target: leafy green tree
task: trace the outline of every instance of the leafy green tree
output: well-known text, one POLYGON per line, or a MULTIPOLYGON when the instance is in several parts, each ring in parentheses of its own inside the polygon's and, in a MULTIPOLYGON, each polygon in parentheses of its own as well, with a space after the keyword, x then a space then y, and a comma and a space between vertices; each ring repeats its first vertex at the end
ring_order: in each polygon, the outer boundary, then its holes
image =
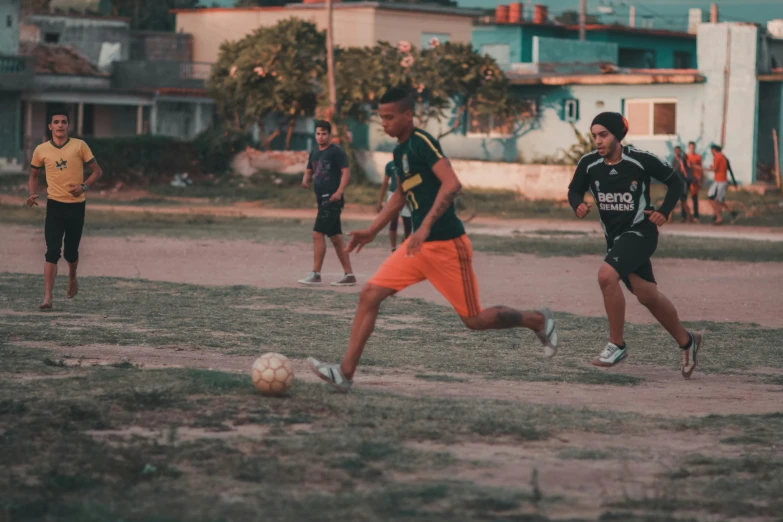
POLYGON ((262 143, 268 143, 286 129, 286 150, 290 149, 296 118, 314 116, 320 89, 320 82, 325 72, 325 36, 310 22, 291 17, 271 27, 262 27, 238 42, 223 44, 218 60, 207 83, 208 89, 217 102, 218 109, 224 118, 234 122, 238 128, 244 128, 248 123, 257 122, 262 132, 262 143), (270 117, 276 121, 275 129, 270 136, 263 135, 263 122, 270 117))

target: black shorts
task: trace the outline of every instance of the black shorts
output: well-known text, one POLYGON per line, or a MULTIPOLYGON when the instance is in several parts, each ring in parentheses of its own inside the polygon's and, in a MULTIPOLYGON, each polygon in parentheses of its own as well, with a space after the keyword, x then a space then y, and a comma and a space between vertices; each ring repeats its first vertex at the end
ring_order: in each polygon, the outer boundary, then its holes
POLYGON ((632 230, 625 232, 608 242, 608 250, 605 261, 616 270, 629 290, 633 291, 629 278, 630 274, 635 274, 644 280, 652 283, 656 283, 651 262, 651 258, 657 247, 658 239, 658 229, 645 226, 637 230, 632 230))
POLYGON ((321 233, 329 237, 337 236, 342 234, 341 219, 341 214, 343 207, 343 202, 331 202, 327 199, 318 203, 318 211, 313 230, 315 232, 321 233))
POLYGON ((56 264, 60 258, 64 243, 63 257, 70 263, 76 262, 79 257, 79 247, 85 219, 85 202, 75 203, 65 203, 54 200, 48 198, 47 202, 45 224, 45 238, 47 249, 45 257, 47 263, 56 264))

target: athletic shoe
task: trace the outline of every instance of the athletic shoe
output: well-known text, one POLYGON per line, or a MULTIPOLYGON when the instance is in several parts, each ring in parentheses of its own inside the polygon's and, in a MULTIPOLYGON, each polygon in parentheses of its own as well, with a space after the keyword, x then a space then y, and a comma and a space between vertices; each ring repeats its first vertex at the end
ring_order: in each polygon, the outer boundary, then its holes
POLYGON ((543 330, 535 332, 537 336, 544 346, 544 351, 545 357, 550 358, 554 356, 557 352, 558 342, 558 338, 554 319, 551 310, 545 307, 545 308, 535 310, 545 317, 545 325, 543 330))
POLYGON ((340 369, 339 365, 333 364, 326 364, 319 361, 312 357, 308 357, 307 361, 311 370, 320 378, 328 383, 342 393, 346 393, 350 390, 353 383, 351 380, 346 379, 340 369))
POLYGON ((315 272, 311 272, 308 276, 303 279, 298 281, 300 284, 309 285, 318 285, 322 284, 321 275, 315 272))
POLYGON ((692 340, 691 347, 687 349, 682 349, 682 377, 689 380, 698 363, 698 354, 701 348, 702 340, 702 335, 697 333, 691 333, 692 340))
POLYGON ((593 365, 603 367, 610 367, 617 364, 627 357, 628 348, 626 347, 621 349, 613 343, 609 342, 604 349, 592 362, 593 365))
POLYGON ((352 274, 345 274, 341 280, 337 281, 331 283, 331 286, 353 286, 357 284, 356 277, 352 274))

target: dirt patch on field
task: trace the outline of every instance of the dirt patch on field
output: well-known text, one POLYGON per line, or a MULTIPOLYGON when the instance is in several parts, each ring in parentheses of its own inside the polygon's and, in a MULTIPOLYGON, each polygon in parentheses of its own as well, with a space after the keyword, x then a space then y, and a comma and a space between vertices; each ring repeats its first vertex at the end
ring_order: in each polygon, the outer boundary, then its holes
MULTIPOLYGON (((686 417, 716 414, 758 414, 778 412, 783 398, 783 386, 751 382, 747 376, 695 373, 691 380, 684 380, 677 372, 648 366, 625 364, 612 370, 646 379, 641 385, 623 388, 563 382, 530 382, 486 379, 465 374, 448 374, 449 379, 436 381, 416 378, 417 369, 383 370, 377 369, 370 374, 361 372, 356 376, 355 385, 358 389, 375 389, 407 396, 419 396, 479 398, 561 406, 595 408, 598 404, 603 409, 669 417, 686 417)), ((145 368, 198 368, 248 374, 255 357, 219 354, 186 346, 166 347, 95 345, 64 347, 49 343, 19 343, 26 346, 58 350, 67 365, 107 365, 126 362, 145 368)), ((306 382, 320 382, 311 372, 304 360, 293 360, 296 378, 306 382)))
MULTIPOLYGON (((254 243, 249 241, 212 241, 138 236, 130 238, 92 237, 82 243, 80 274, 87 276, 109 276, 208 285, 230 285, 243 284, 262 288, 297 287, 297 280, 312 269, 312 248, 305 244, 254 243)), ((679 307, 683 319, 691 321, 746 322, 772 327, 783 327, 783 263, 747 263, 668 259, 655 260, 656 277, 662 289, 679 307)), ((523 309, 547 303, 554 310, 595 317, 606 315, 596 281, 600 259, 588 256, 543 258, 524 254, 505 256, 476 253, 474 260, 482 301, 486 305, 501 303, 523 309)), ((26 227, 5 226, 4 239, 0 244, 0 272, 40 273, 41 265, 29 261, 43 257, 43 234, 26 227)), ((384 249, 368 249, 352 258, 354 270, 360 282, 368 280, 387 255, 384 249)), ((441 304, 449 304, 429 284, 423 283, 401 292, 402 296, 422 298, 441 304)), ((629 296, 627 318, 631 323, 653 323, 650 313, 629 296)), ((343 276, 336 258, 330 248, 322 276, 327 283, 343 276)), ((324 285, 325 289, 343 292, 358 292, 361 286, 337 289, 324 285)), ((89 298, 89 286, 83 283, 78 300, 89 298)))

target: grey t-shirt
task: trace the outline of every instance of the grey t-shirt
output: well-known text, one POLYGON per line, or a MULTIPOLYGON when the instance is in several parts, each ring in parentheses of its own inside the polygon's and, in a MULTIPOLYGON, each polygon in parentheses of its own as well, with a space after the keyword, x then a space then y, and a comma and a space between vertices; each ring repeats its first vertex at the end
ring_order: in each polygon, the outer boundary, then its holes
POLYGON ((319 200, 325 196, 330 196, 336 192, 340 185, 343 169, 349 166, 347 156, 343 149, 335 144, 331 144, 324 151, 317 148, 311 151, 307 165, 307 169, 313 171, 314 175, 314 181, 313 185, 316 196, 319 200))

